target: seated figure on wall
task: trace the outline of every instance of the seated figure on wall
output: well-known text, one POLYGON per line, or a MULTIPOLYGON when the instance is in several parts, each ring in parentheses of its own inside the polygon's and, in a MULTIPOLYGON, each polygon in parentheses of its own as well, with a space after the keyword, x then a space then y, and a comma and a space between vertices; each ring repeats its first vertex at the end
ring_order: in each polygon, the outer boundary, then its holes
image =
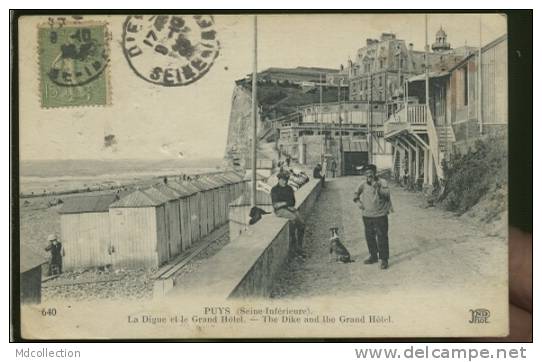
POLYGON ((300 257, 304 257, 302 246, 304 236, 305 224, 295 206, 296 201, 293 188, 288 183, 289 177, 289 173, 285 172, 281 172, 277 175, 278 179, 278 183, 271 189, 271 197, 275 215, 279 217, 289 219, 293 227, 290 227, 290 240, 291 250, 300 257))

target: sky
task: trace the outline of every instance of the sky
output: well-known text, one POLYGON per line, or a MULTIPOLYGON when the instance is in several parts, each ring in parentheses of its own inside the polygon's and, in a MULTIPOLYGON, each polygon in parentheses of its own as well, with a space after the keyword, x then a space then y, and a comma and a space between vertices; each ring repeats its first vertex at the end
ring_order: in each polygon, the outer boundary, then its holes
MULTIPOLYGON (((126 16, 109 16, 85 17, 89 20, 106 21, 112 36, 110 44, 111 61, 107 70, 110 84, 111 105, 103 107, 89 107, 42 109, 40 105, 39 74, 37 55, 37 27, 48 20, 42 17, 24 17, 20 19, 19 67, 20 160, 50 159, 163 159, 183 157, 192 159, 222 157, 225 148, 234 82, 252 71, 253 24, 251 15, 219 15, 214 18, 221 47, 219 55, 209 72, 195 83, 182 87, 165 87, 152 84, 138 77, 129 66, 122 51, 122 26, 126 16), (113 147, 104 147, 105 134, 114 134, 117 142, 113 147)), ((355 54, 358 48, 363 47, 367 38, 378 38, 382 32, 392 32, 418 50, 423 50, 425 36, 424 14, 304 14, 258 15, 258 68, 308 66, 337 68, 355 54)), ((480 20, 482 25, 482 45, 506 33, 506 18, 497 14, 429 14, 428 19, 429 44, 433 42, 436 32, 442 25, 453 48, 465 45, 478 46, 480 39, 480 20)))

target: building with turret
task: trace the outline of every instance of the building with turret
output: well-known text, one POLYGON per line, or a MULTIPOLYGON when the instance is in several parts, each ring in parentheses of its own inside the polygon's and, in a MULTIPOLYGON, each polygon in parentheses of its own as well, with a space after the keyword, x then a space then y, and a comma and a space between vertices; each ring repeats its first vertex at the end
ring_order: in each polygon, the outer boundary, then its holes
MULTIPOLYGON (((393 155, 399 146, 395 145, 394 134, 386 136, 385 122, 392 116, 400 113, 408 103, 408 119, 412 119, 416 127, 424 129, 428 116, 425 110, 425 89, 420 79, 425 79, 426 67, 431 79, 440 79, 451 71, 458 64, 476 53, 477 48, 462 46, 454 49, 448 41, 446 31, 442 27, 436 32, 434 41, 428 52, 415 50, 413 44, 399 38, 393 33, 382 33, 378 39, 366 39, 366 46, 357 50, 355 58, 338 69, 300 67, 292 68, 270 68, 258 73, 258 102, 259 158, 279 160, 287 157, 300 164, 311 166, 321 162, 325 169, 336 162, 338 175, 357 174, 359 167, 373 162, 380 169, 396 167, 393 155)), ((231 164, 247 168, 251 143, 250 124, 251 97, 250 92, 250 76, 236 82, 237 86, 233 96, 226 158, 231 164)), ((442 87, 430 94, 439 96, 430 99, 430 106, 435 109, 434 118, 442 119, 444 91, 442 87)), ((445 135, 451 134, 450 127, 434 130, 445 135)), ((436 143, 422 138, 425 146, 436 143)), ((396 122, 403 121, 406 116, 402 115, 396 122)), ((419 152, 417 158, 424 159, 419 152)))
MULTIPOLYGON (((501 140, 502 147, 506 147, 506 133, 508 122, 508 86, 507 35, 505 34, 466 56, 446 71, 435 71, 408 78, 408 100, 401 100, 397 108, 384 123, 384 139, 393 146, 392 153, 393 174, 398 178, 406 173, 410 178, 411 184, 422 185, 430 190, 445 178, 443 163, 448 162, 453 154, 460 153, 464 154, 476 149, 477 141, 491 136, 501 140), (427 93, 429 97, 426 103, 427 93)), ((440 29, 433 47, 435 55, 449 52, 444 31, 440 29)))
POLYGON ((435 38, 435 42, 432 44, 431 49, 435 52, 451 51, 451 46, 447 41, 447 35, 446 33, 441 26, 439 30, 437 32, 435 38))
MULTIPOLYGON (((349 60, 347 67, 350 96, 350 101, 376 101, 387 102, 404 95, 404 86, 406 78, 424 73, 426 65, 424 51, 414 50, 414 45, 396 37, 395 33, 382 33, 379 39, 366 38, 366 46, 357 50, 355 60, 349 60)), ((428 59, 429 71, 446 71, 470 54, 476 49, 464 46, 453 50, 447 39, 447 35, 442 26, 435 35, 435 41, 432 46, 432 52, 428 52, 428 59)))

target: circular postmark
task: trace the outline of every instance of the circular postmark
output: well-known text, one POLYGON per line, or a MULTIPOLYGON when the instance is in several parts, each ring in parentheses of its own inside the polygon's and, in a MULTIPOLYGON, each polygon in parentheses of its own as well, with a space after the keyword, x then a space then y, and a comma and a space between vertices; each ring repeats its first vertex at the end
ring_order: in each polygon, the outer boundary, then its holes
POLYGON ((130 66, 137 75, 148 82, 164 86, 183 86, 193 83, 205 75, 212 66, 219 53, 219 45, 213 17, 209 15, 155 15, 151 16, 128 16, 123 26, 123 51, 130 66))
POLYGON ((86 25, 79 25, 48 29, 45 35, 46 38, 44 47, 52 57, 47 75, 51 81, 59 86, 81 86, 91 82, 100 76, 105 69, 109 60, 106 41, 105 27, 98 25, 86 25))

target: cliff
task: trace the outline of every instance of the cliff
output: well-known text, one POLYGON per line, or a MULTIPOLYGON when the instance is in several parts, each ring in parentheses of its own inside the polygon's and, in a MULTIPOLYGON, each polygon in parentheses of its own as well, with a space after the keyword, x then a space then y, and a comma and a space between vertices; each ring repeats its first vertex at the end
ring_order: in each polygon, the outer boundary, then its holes
MULTIPOLYGON (((258 82, 258 124, 259 136, 267 131, 270 126, 269 121, 282 116, 296 112, 298 106, 320 102, 320 89, 316 87, 305 87, 285 81, 279 83, 262 80, 258 82)), ((224 159, 227 166, 250 167, 246 161, 250 154, 252 134, 251 115, 251 85, 249 80, 242 80, 237 82, 233 90, 227 142, 224 159)), ((266 137, 272 142, 260 141, 258 158, 277 159, 278 155, 274 147, 273 137, 266 137)), ((336 102, 337 96, 337 87, 322 87, 322 102, 336 102)), ((343 97, 348 92, 342 90, 343 97)))
MULTIPOLYGON (((243 86, 236 85, 233 90, 227 141, 224 159, 227 166, 247 168, 248 166, 246 159, 251 149, 252 135, 251 113, 252 109, 252 97, 250 92, 243 86)), ((258 113, 258 129, 262 129, 263 126, 258 113)))

